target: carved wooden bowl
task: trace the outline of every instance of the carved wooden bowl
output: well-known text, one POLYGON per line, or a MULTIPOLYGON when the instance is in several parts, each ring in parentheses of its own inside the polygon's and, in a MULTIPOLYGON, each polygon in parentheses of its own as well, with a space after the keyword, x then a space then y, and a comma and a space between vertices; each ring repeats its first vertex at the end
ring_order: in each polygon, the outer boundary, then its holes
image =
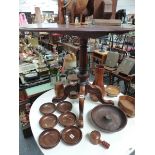
POLYGON ((41 108, 39 109, 41 113, 46 115, 47 114, 53 113, 56 109, 56 108, 55 104, 54 104, 50 102, 46 103, 45 103, 39 107, 41 108))
POLYGON ((40 126, 44 129, 51 129, 52 128, 57 124, 58 120, 56 115, 52 114, 48 114, 43 116, 42 116, 39 121, 40 126))
POLYGON ((118 95, 120 92, 120 88, 116 86, 112 85, 110 85, 106 87, 105 90, 108 96, 114 97, 118 95))
POLYGON ((54 147, 60 142, 61 136, 58 130, 54 129, 48 129, 50 130, 46 130, 41 133, 38 140, 40 146, 45 149, 53 148, 54 147))
POLYGON ((101 129, 105 132, 111 133, 114 132, 118 131, 122 129, 126 126, 127 122, 127 119, 125 114, 121 109, 117 107, 112 105, 102 104, 103 105, 99 105, 94 108, 93 109, 91 112, 91 117, 95 125, 101 129))
POLYGON ((72 104, 70 102, 66 101, 63 101, 57 104, 57 110, 62 113, 69 111, 71 111, 72 107, 72 104))
POLYGON ((76 115, 74 113, 70 112, 66 112, 62 114, 61 114, 58 119, 60 124, 66 127, 69 126, 73 126, 76 122, 76 115))
POLYGON ((82 138, 82 133, 80 129, 78 127, 74 126, 69 126, 71 127, 67 127, 63 130, 61 136, 62 134, 62 140, 66 143, 70 145, 74 145, 80 142, 82 138))
POLYGON ((124 95, 126 96, 121 96, 120 95, 118 104, 121 110, 124 111, 125 114, 129 117, 134 117, 135 115, 135 98, 131 97, 132 96, 124 95))

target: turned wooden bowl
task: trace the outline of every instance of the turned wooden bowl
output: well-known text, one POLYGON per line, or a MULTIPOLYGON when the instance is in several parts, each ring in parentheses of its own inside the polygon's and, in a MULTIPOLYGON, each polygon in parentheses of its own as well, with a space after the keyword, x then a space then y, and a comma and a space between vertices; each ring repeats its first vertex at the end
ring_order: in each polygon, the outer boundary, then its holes
POLYGON ((56 105, 50 102, 46 102, 48 103, 44 103, 44 104, 40 106, 39 110, 42 114, 46 115, 52 113, 56 110, 56 105))
POLYGON ((61 136, 61 135, 58 130, 54 129, 51 129, 43 131, 39 136, 38 141, 38 142, 41 147, 45 149, 49 149, 54 147, 60 142, 61 136))
POLYGON ((68 101, 61 101, 63 102, 59 102, 57 105, 57 111, 61 112, 59 113, 64 113, 68 111, 71 111, 72 107, 72 104, 68 101))
POLYGON ((67 111, 69 112, 66 112, 60 115, 58 119, 60 124, 63 126, 68 127, 69 126, 73 126, 76 122, 76 115, 74 113, 67 111))
POLYGON ((115 97, 120 93, 120 88, 116 86, 112 85, 110 85, 106 87, 105 90, 108 96, 115 97))
POLYGON ((127 95, 123 95, 125 96, 120 96, 119 99, 118 105, 122 111, 124 111, 125 114, 129 117, 134 117, 135 115, 135 98, 132 97, 127 95))
POLYGON ((82 138, 82 132, 78 127, 74 126, 69 126, 71 127, 65 127, 67 128, 63 129, 62 134, 61 132, 62 139, 66 144, 70 145, 74 145, 80 142, 82 138))
POLYGON ((57 124, 58 120, 56 115, 52 114, 48 114, 43 116, 42 116, 39 121, 40 126, 44 129, 51 129, 52 128, 57 124))

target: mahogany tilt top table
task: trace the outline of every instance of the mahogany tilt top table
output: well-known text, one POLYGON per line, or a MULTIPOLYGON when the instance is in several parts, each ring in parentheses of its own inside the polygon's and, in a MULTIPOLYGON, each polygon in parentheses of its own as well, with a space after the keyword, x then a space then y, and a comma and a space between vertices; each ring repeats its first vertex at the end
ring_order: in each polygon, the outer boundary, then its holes
POLYGON ((79 71, 78 76, 80 80, 80 82, 74 85, 75 86, 71 85, 66 86, 64 92, 64 96, 61 98, 53 98, 52 102, 58 102, 66 99, 69 93, 74 90, 75 91, 79 92, 79 122, 78 120, 79 127, 83 127, 83 113, 85 94, 88 93, 94 93, 97 97, 100 102, 104 104, 113 104, 113 101, 109 100, 104 100, 101 93, 100 89, 97 88, 91 85, 88 80, 89 74, 88 76, 87 66, 88 62, 87 51, 87 44, 88 38, 95 38, 107 35, 110 33, 114 33, 119 34, 127 33, 131 31, 134 31, 134 26, 129 25, 115 26, 111 26, 91 25, 60 25, 55 23, 51 23, 45 24, 46 23, 43 23, 39 24, 30 24, 23 26, 18 29, 21 31, 41 32, 59 33, 77 36, 80 38, 79 64, 79 71))

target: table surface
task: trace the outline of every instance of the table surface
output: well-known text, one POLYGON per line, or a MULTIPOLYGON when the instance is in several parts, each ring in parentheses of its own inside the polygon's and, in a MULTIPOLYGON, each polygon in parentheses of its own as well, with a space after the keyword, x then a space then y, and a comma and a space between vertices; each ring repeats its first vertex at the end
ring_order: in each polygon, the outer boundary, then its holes
POLYGON ((113 26, 109 26, 91 25, 66 25, 62 25, 55 23, 43 23, 39 24, 30 24, 23 26, 20 27, 19 30, 22 31, 42 32, 48 32, 59 33, 63 34, 74 35, 82 37, 87 37, 85 38, 92 37, 98 37, 109 34, 110 33, 126 33, 132 31, 134 31, 134 27, 133 25, 129 25, 113 26))
MULTIPOLYGON (((40 106, 45 103, 47 102, 51 102, 53 96, 55 96, 54 91, 53 89, 49 91, 41 95, 41 96, 36 99, 31 108, 30 113, 30 123, 33 135, 36 142, 38 146, 44 155, 52 155, 50 154, 59 155, 73 155, 71 154, 78 155, 82 153, 93 155, 129 155, 129 152, 135 148, 134 140, 135 136, 134 134, 135 132, 135 119, 133 118, 128 118, 127 123, 127 125, 121 130, 117 132, 113 133, 106 133, 104 132, 100 129, 95 126, 92 121, 90 116, 90 112, 93 108, 102 103, 96 102, 92 102, 89 97, 89 95, 87 95, 85 99, 84 112, 83 116, 84 118, 84 126, 81 130, 83 135, 82 139, 78 144, 71 146, 68 145, 62 142, 62 139, 60 142, 57 146, 51 149, 42 149, 38 143, 38 138, 41 133, 44 130, 39 126, 39 121, 42 116, 42 115, 39 110, 40 106), (110 143, 110 148, 106 150, 100 145, 93 145, 89 140, 89 133, 94 130, 97 130, 101 132, 101 139, 106 141, 110 143)), ((67 98, 66 100, 71 102, 73 106, 71 112, 75 113, 75 114, 78 118, 79 110, 79 104, 78 99, 70 100, 72 99, 67 98)), ((123 94, 120 94, 116 97, 104 97, 105 99, 109 99, 109 98, 114 101, 116 107, 118 104, 118 97, 122 95, 123 94)), ((61 132, 64 128, 59 123, 54 127, 61 132)), ((59 117, 60 113, 56 111, 53 113, 59 117)))

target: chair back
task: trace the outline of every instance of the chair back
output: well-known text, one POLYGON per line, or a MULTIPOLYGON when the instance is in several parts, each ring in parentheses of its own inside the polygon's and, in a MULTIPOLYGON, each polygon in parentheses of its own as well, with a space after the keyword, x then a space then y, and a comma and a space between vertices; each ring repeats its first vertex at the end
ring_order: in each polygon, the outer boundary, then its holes
POLYGON ((117 52, 108 52, 107 57, 105 62, 105 66, 107 66, 113 68, 117 67, 118 62, 119 58, 119 53, 117 52))
POLYGON ((120 65, 118 67, 116 72, 126 74, 124 75, 128 75, 135 74, 135 59, 128 57, 130 58, 124 58, 120 65))

